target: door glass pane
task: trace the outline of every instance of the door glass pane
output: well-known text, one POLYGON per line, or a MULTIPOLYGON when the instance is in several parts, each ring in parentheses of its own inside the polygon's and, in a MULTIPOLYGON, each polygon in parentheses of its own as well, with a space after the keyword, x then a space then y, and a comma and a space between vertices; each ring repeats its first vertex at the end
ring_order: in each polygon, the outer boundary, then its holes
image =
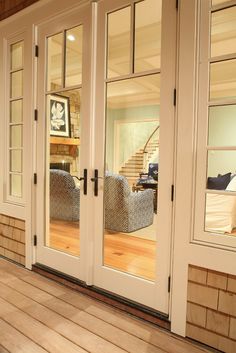
POLYGON ((141 277, 154 280, 155 274, 155 261, 156 229, 158 213, 158 207, 157 196, 158 192, 159 132, 160 81, 160 74, 146 76, 107 84, 106 145, 106 165, 104 187, 104 201, 105 215, 104 224, 105 228, 104 235, 104 265, 141 277))
POLYGON ((10 103, 10 123, 21 123, 23 118, 23 102, 20 98, 20 100, 12 101, 10 103))
POLYGON ((48 38, 47 41, 47 91, 56 90, 60 88, 61 88, 63 83, 62 80, 63 55, 63 33, 59 33, 48 38))
POLYGON ((22 41, 15 44, 11 45, 11 70, 15 70, 19 69, 23 67, 23 41, 22 41))
POLYGON ((135 5, 135 72, 156 69, 160 68, 161 46, 161 26, 162 0, 145 0, 140 2, 135 5))
POLYGON ((225 55, 235 53, 236 49, 236 6, 223 10, 212 13, 211 26, 211 55, 212 57, 221 55, 225 55))
POLYGON ((11 73, 11 77, 10 84, 11 84, 10 89, 11 98, 15 98, 20 97, 23 95, 23 70, 18 71, 13 73, 11 73))
POLYGON ((10 195, 12 196, 21 198, 22 196, 22 175, 12 174, 10 174, 10 195))
POLYGON ((22 147, 22 126, 20 125, 13 126, 15 125, 11 126, 10 127, 10 147, 17 148, 22 147))
POLYGON ((22 150, 11 150, 10 153, 10 171, 13 172, 22 172, 22 150))
POLYGON ((212 150, 208 151, 208 168, 207 172, 208 180, 208 188, 213 189, 217 189, 222 190, 226 189, 227 186, 230 180, 227 175, 230 173, 234 175, 236 172, 235 162, 236 158, 236 151, 232 150, 212 150), (217 180, 209 180, 209 176, 214 178, 226 175, 227 174, 224 180, 221 179, 217 180), (214 186, 213 187, 209 187, 209 183, 214 186), (219 181, 219 185, 218 187, 218 183, 219 181))
POLYGON ((218 147, 227 146, 236 146, 236 105, 229 105, 227 106, 215 106, 209 108, 209 118, 208 141, 208 145, 211 146, 220 146, 218 147))
POLYGON ((210 66, 210 100, 221 99, 229 99, 236 98, 236 60, 228 60, 217 63, 212 63, 210 66))
POLYGON ((229 2, 229 0, 212 0, 212 6, 219 5, 229 2))
POLYGON ((81 187, 84 185, 78 180, 81 175, 79 159, 80 151, 80 119, 81 97, 81 89, 72 90, 47 96, 48 108, 47 114, 48 128, 48 153, 47 157, 48 163, 48 207, 46 207, 49 220, 48 227, 46 234, 46 246, 74 255, 79 256, 80 252, 80 203, 81 187))
MULTIPOLYGON (((210 232, 222 234, 235 234, 236 230, 236 220, 235 216, 236 212, 236 196, 232 195, 212 194, 208 193, 206 196, 206 202, 205 225, 205 231, 210 232)), ((236 184, 232 179, 232 183, 236 184)), ((233 191, 236 191, 235 187, 233 191)))
POLYGON ((107 54, 108 58, 107 59, 108 64, 107 69, 107 77, 109 78, 127 74, 130 73, 130 41, 131 31, 131 7, 127 7, 121 10, 108 14, 108 33, 107 54))
POLYGON ((65 76, 66 87, 71 86, 77 85, 82 83, 82 59, 83 29, 82 25, 77 27, 76 27, 67 31, 66 32, 66 78, 65 76))

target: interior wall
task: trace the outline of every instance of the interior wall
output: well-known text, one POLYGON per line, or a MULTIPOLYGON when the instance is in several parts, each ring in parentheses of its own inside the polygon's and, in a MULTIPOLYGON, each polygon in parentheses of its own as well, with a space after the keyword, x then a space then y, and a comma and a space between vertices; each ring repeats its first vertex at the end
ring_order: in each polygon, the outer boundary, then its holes
MULTIPOLYGON (((208 144, 211 146, 230 146, 235 141, 236 131, 236 105, 226 106, 220 106, 212 107, 209 113, 208 140, 208 144)), ((236 151, 209 151, 208 176, 216 176, 219 174, 224 174, 230 172, 235 174, 236 170, 236 151)))
POLYGON ((119 124, 122 130, 120 144, 119 149, 120 153, 119 160, 119 164, 121 165, 137 150, 143 147, 149 137, 158 123, 159 119, 159 115, 160 107, 157 105, 153 105, 149 106, 137 107, 132 107, 124 109, 107 109, 107 125, 106 132, 107 130, 106 151, 106 160, 107 166, 105 167, 109 170, 113 170, 114 166, 114 159, 115 137, 115 124, 119 124), (138 124, 145 121, 147 122, 144 127, 144 124, 138 124), (121 123, 126 123, 124 122, 129 122, 130 124, 124 125, 121 123), (139 138, 135 137, 139 136, 139 138))

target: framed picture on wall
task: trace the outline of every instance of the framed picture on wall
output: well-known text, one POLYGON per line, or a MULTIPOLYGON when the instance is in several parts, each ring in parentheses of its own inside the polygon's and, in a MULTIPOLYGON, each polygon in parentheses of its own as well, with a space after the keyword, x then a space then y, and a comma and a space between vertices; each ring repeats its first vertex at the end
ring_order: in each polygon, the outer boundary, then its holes
POLYGON ((62 96, 58 95, 49 95, 48 98, 48 115, 50 127, 50 135, 52 136, 65 137, 70 137, 70 124, 69 103, 69 98, 67 97, 62 96))

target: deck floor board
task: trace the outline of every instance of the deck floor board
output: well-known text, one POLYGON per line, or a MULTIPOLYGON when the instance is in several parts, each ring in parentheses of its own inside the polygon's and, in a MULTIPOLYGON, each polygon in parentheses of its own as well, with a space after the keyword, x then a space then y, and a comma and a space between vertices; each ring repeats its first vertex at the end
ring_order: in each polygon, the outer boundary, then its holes
POLYGON ((118 310, 33 272, 27 270, 0 258, 0 353, 43 353, 48 352, 53 353, 70 352, 87 353, 120 353, 124 352, 137 353, 205 353, 210 351, 200 346, 194 344, 155 326, 137 319, 118 310))

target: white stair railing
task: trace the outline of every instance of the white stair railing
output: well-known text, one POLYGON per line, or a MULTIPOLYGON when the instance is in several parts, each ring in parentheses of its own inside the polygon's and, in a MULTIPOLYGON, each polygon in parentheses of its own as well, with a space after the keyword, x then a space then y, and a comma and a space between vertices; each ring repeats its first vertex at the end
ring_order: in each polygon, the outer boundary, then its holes
POLYGON ((159 146, 158 135, 160 126, 157 126, 148 139, 145 145, 144 144, 143 155, 143 171, 144 173, 147 172, 148 168, 148 163, 150 159, 150 158, 153 154, 153 150, 151 148, 151 144, 155 141, 155 137, 157 141, 157 147, 159 146))

